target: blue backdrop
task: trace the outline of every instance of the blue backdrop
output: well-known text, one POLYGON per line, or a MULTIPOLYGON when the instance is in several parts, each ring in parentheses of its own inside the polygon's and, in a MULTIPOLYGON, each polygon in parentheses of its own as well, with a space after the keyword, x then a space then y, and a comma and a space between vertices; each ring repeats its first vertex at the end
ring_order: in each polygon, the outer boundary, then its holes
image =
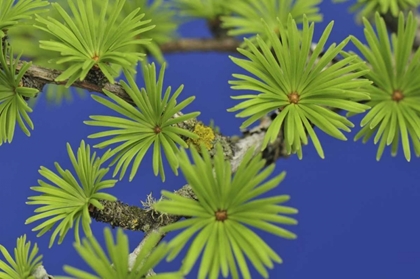
MULTIPOLYGON (((418 182, 420 178, 420 161, 414 157, 410 163, 406 162, 401 152, 393 159, 388 148, 380 162, 375 161, 376 147, 372 142, 364 144, 352 140, 359 127, 361 117, 354 117, 355 129, 348 137, 348 142, 342 142, 317 131, 325 151, 326 159, 320 159, 311 144, 304 148, 304 158, 300 161, 295 157, 279 160, 276 165, 276 173, 287 170, 286 180, 272 194, 290 194, 292 198, 288 204, 299 209, 297 226, 290 227, 299 237, 295 240, 284 240, 265 233, 261 234, 269 245, 279 253, 285 262, 270 271, 271 278, 304 278, 343 279, 350 278, 371 279, 420 278, 420 192, 418 182)), ((87 268, 72 246, 73 232, 69 233, 63 244, 48 248, 50 233, 40 239, 31 230, 35 225, 23 225, 36 207, 25 205, 27 197, 36 194, 28 188, 36 185, 40 177, 38 170, 41 165, 53 169, 56 161, 66 168, 71 168, 66 150, 66 141, 75 149, 83 138, 98 130, 82 123, 89 115, 111 113, 108 109, 99 105, 90 97, 83 99, 75 96, 75 100, 59 107, 48 105, 42 97, 31 115, 36 128, 28 138, 18 129, 12 144, 0 146, 0 243, 12 251, 18 236, 26 234, 31 242, 37 242, 44 257, 42 261, 51 275, 63 274, 62 265, 67 264, 83 268, 87 268)), ((224 53, 167 54, 168 67, 165 84, 175 87, 186 84, 180 99, 195 95, 196 99, 188 110, 201 110, 200 120, 208 124, 212 118, 225 135, 239 134, 239 125, 244 121, 225 111, 237 103, 229 96, 241 93, 232 91, 227 83, 233 73, 239 70, 224 53)), ((126 178, 109 191, 126 203, 140 205, 140 200, 145 200, 147 194, 151 192, 157 197, 162 189, 174 190, 185 184, 183 176, 176 177, 167 172, 167 182, 163 183, 151 173, 151 155, 145 159, 134 181, 130 184, 126 178)), ((315 26, 317 39, 325 27, 332 19, 336 21, 329 43, 339 42, 351 33, 364 41, 362 27, 355 24, 354 15, 348 13, 349 4, 334 5, 327 0, 321 5, 324 22, 315 26)), ((203 21, 193 21, 181 27, 180 34, 184 37, 206 37, 210 36, 203 21)), ((142 232, 127 232, 130 238, 130 250, 134 249, 142 238, 142 232)), ((176 270, 180 263, 180 257, 173 262, 160 264, 156 271, 176 270)), ((99 239, 103 241, 102 230, 107 225, 94 222, 91 226, 99 239)), ((196 278, 195 270, 187 278, 196 278)), ((254 270, 254 278, 260 278, 254 270)), ((91 145, 96 141, 87 140, 91 145)))

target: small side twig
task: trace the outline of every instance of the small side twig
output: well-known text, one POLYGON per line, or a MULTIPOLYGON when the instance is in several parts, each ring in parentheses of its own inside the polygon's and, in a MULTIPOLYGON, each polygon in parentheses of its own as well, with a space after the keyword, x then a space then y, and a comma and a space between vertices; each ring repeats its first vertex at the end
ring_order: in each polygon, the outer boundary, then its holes
MULTIPOLYGON (((148 240, 152 233, 160 233, 157 229, 153 229, 148 234, 147 233, 137 247, 133 250, 133 252, 129 254, 129 270, 131 270, 137 258, 144 246, 144 245, 148 240)), ((149 270, 147 275, 145 276, 147 277, 157 274, 152 270, 153 269, 149 270)), ((161 235, 161 237, 159 241, 165 236, 163 235, 161 235)))

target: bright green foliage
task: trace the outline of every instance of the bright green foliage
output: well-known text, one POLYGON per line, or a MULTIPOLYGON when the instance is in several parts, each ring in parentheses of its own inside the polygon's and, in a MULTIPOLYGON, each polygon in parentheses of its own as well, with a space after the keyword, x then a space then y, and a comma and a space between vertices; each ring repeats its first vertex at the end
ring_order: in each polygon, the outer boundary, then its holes
MULTIPOLYGON (((226 1, 226 6, 233 14, 222 18, 224 28, 229 28, 228 34, 232 36, 253 34, 252 35, 260 34, 263 40, 267 41, 266 33, 262 31, 266 28, 265 25, 269 25, 269 29, 277 33, 279 32, 279 19, 284 26, 287 22, 290 13, 297 23, 303 23, 304 13, 308 20, 316 22, 322 21, 322 16, 319 12, 319 8, 318 6, 322 0, 262 0, 258 1, 250 0, 237 0, 235 1, 226 1), (261 17, 265 22, 261 21, 261 17)), ((256 37, 254 36, 250 38, 253 42, 256 37)))
POLYGON ((216 148, 216 154, 212 160, 206 148, 202 146, 201 155, 192 147, 191 152, 195 165, 191 163, 185 150, 180 152, 180 166, 183 174, 199 200, 194 200, 180 196, 168 191, 162 191, 162 195, 167 198, 154 204, 154 209, 164 213, 192 217, 161 228, 164 232, 185 229, 168 243, 171 250, 168 256, 168 260, 173 260, 187 244, 188 240, 193 240, 183 261, 182 271, 187 275, 203 252, 198 278, 218 278, 220 272, 226 278, 230 273, 232 278, 239 278, 237 266, 238 265, 243 278, 251 278, 245 255, 256 269, 265 278, 269 277, 266 268, 273 268, 273 262, 282 263, 281 258, 255 233, 248 227, 254 227, 285 238, 292 239, 296 238, 295 234, 271 223, 291 225, 297 224, 297 220, 281 215, 298 213, 296 209, 278 204, 288 201, 290 197, 286 195, 274 196, 266 198, 259 197, 277 186, 285 176, 284 172, 263 184, 275 168, 274 164, 264 168, 266 162, 259 156, 252 158, 254 150, 249 149, 232 179, 232 174, 230 162, 224 158, 222 148, 219 144, 216 148))
POLYGON ((17 239, 17 244, 15 249, 14 247, 14 259, 6 249, 4 246, 0 245, 0 251, 7 262, 0 260, 0 278, 5 279, 30 279, 34 278, 32 275, 37 267, 42 264, 41 259, 42 259, 42 255, 37 256, 38 248, 36 242, 31 250, 31 241, 26 242, 26 234, 17 239))
MULTIPOLYGON (((178 10, 181 16, 196 18, 214 19, 221 15, 225 15, 229 13, 225 6, 226 2, 231 2, 224 0, 173 0, 172 2, 174 7, 178 10)), ((236 0, 231 0, 234 2, 239 2, 236 0)))
POLYGON ((42 24, 35 27, 49 33, 55 37, 58 41, 40 41, 40 47, 49 50, 59 52, 63 57, 54 60, 58 64, 69 62, 73 63, 61 75, 56 78, 57 81, 64 81, 68 79, 66 86, 70 86, 74 82, 79 79, 84 80, 88 73, 93 67, 97 70, 100 69, 109 82, 114 83, 114 77, 119 74, 112 68, 111 64, 116 64, 131 72, 136 64, 145 54, 134 51, 129 51, 128 47, 134 45, 140 45, 148 43, 149 39, 135 39, 135 37, 155 27, 147 24, 151 21, 143 21, 144 14, 138 14, 140 7, 134 10, 122 21, 117 23, 118 18, 125 3, 125 0, 120 0, 112 1, 112 13, 107 16, 108 4, 108 0, 102 1, 100 7, 94 7, 92 0, 77 0, 77 5, 71 0, 68 1, 73 18, 57 3, 52 3, 52 5, 60 14, 65 23, 65 25, 52 17, 44 18, 38 15, 36 20, 42 24))
MULTIPOLYGON (((8 39, 14 47, 15 51, 24 53, 25 58, 33 62, 32 63, 42 67, 51 68, 52 66, 51 62, 60 58, 62 58, 60 53, 58 52, 40 48, 38 43, 41 41, 57 41, 55 36, 34 26, 39 25, 34 16, 33 18, 24 22, 27 24, 18 24, 8 31, 8 39)), ((61 15, 58 10, 48 5, 48 12, 42 13, 43 18, 47 18, 51 17, 60 22, 64 23, 61 15)), ((69 1, 67 0, 56 0, 50 2, 58 3, 65 11, 70 12, 69 1)), ((70 62, 53 65, 53 68, 62 71, 68 68, 73 64, 71 62, 70 62)))
POLYGON ((104 189, 113 187, 117 180, 105 180, 103 179, 109 170, 108 168, 101 168, 102 164, 110 158, 110 149, 101 157, 96 157, 96 152, 91 155, 90 146, 81 141, 76 158, 69 144, 67 142, 67 150, 78 179, 68 170, 63 170, 58 163, 54 163, 59 175, 44 167, 40 168, 39 173, 50 182, 38 180, 39 186, 31 187, 32 190, 42 193, 41 195, 29 197, 27 204, 34 205, 42 205, 33 211, 37 214, 27 219, 26 224, 31 223, 46 218, 48 219, 34 228, 33 231, 41 230, 37 236, 41 236, 51 229, 55 224, 59 223, 55 228, 50 240, 49 246, 51 247, 57 235, 60 235, 58 243, 62 242, 68 231, 75 224, 74 232, 76 241, 80 243, 79 228, 81 222, 84 233, 88 236, 92 234, 90 227, 91 220, 89 210, 93 207, 99 209, 103 209, 103 205, 98 201, 103 200, 115 201, 117 199, 110 194, 99 192, 104 189))
MULTIPOLYGON (((151 39, 150 43, 139 45, 132 45, 131 50, 152 55, 160 63, 164 63, 164 58, 161 50, 159 46, 170 41, 174 40, 179 23, 175 17, 176 12, 171 7, 167 0, 155 0, 151 1, 145 0, 132 0, 126 2, 118 18, 117 22, 122 22, 134 9, 140 8, 145 15, 143 21, 151 20, 155 28, 147 32, 147 38, 151 39)), ((108 7, 108 13, 113 13, 113 7, 108 7)), ((103 0, 94 0, 100 6, 103 0)), ((144 36, 138 35, 137 39, 144 36)))
POLYGON ((34 127, 33 123, 27 113, 33 111, 26 102, 24 98, 29 98, 33 97, 39 92, 36 88, 23 87, 22 79, 25 73, 29 68, 31 64, 24 62, 17 75, 16 72, 21 55, 19 55, 14 61, 13 56, 13 51, 11 47, 7 46, 3 50, 3 44, 0 43, 0 146, 5 142, 9 143, 13 140, 16 123, 17 122, 24 133, 28 136, 30 136, 30 132, 26 126, 27 124, 32 130, 34 127))
POLYGON ((171 97, 171 87, 167 88, 162 99, 164 74, 166 65, 163 64, 157 80, 155 63, 143 67, 145 87, 139 90, 132 76, 126 73, 128 84, 123 81, 121 83, 126 92, 133 101, 136 107, 108 91, 104 90, 105 94, 115 102, 114 103, 102 97, 91 95, 97 102, 125 116, 123 117, 95 115, 90 117, 93 121, 87 121, 83 123, 94 126, 111 127, 116 129, 96 133, 89 136, 89 138, 113 137, 94 146, 98 148, 103 148, 119 142, 124 142, 113 150, 114 157, 112 164, 117 163, 114 172, 114 176, 120 171, 120 179, 122 179, 130 163, 134 160, 129 178, 130 182, 134 177, 144 156, 153 144, 153 168, 155 176, 160 173, 163 182, 165 178, 161 148, 162 148, 173 172, 178 175, 178 160, 176 156, 178 150, 177 143, 185 148, 189 146, 181 137, 196 139, 197 135, 185 129, 179 128, 177 124, 198 116, 199 112, 188 113, 178 117, 173 117, 193 101, 195 97, 190 97, 178 104, 176 100, 183 88, 182 84, 171 97))
POLYGON ((18 23, 19 20, 31 18, 31 15, 35 13, 40 13, 46 10, 40 10, 39 8, 43 7, 49 4, 47 1, 35 0, 0 0, 0 38, 4 36, 6 30, 12 27, 18 23))
POLYGON ((248 50, 240 49, 237 50, 250 60, 231 57, 232 61, 256 77, 240 74, 233 74, 238 80, 230 81, 233 89, 239 89, 257 91, 258 95, 249 94, 231 97, 235 99, 249 99, 233 107, 229 111, 243 110, 236 117, 251 117, 242 124, 243 129, 272 111, 279 109, 280 113, 274 119, 266 133, 262 148, 266 147, 269 142, 274 142, 283 125, 286 149, 290 153, 296 153, 302 159, 302 144, 307 144, 308 133, 320 157, 324 159, 324 152, 311 124, 313 124, 326 133, 341 140, 347 140, 340 130, 350 132, 349 127, 355 126, 345 117, 327 108, 334 108, 346 110, 352 112, 363 112, 370 107, 356 102, 369 99, 369 95, 360 88, 370 84, 369 80, 357 79, 369 70, 357 71, 364 62, 359 62, 349 66, 350 62, 357 58, 357 55, 350 56, 326 68, 339 53, 348 42, 349 38, 337 45, 333 44, 326 50, 324 55, 319 59, 319 55, 323 49, 333 26, 333 21, 328 25, 322 35, 315 49, 311 52, 311 45, 314 29, 314 22, 309 27, 308 20, 304 17, 302 35, 298 30, 295 22, 290 15, 286 27, 279 20, 280 40, 267 24, 266 30, 269 41, 267 44, 257 35, 257 46, 245 38, 248 50), (273 51, 269 49, 268 44, 273 46, 273 51))
MULTIPOLYGON (((74 246, 78 253, 93 270, 95 275, 70 266, 64 266, 64 270, 75 278, 81 279, 104 278, 133 279, 144 278, 150 269, 154 268, 162 259, 166 255, 168 248, 166 243, 162 243, 155 248, 162 237, 157 233, 152 233, 142 247, 140 252, 134 261, 130 272, 129 265, 129 261, 133 260, 129 258, 129 248, 128 237, 124 234, 122 229, 118 229, 115 244, 110 228, 105 228, 104 233, 107 250, 107 254, 100 246, 99 242, 92 236, 83 239, 82 243, 75 243, 74 246)), ((179 279, 184 277, 178 272, 172 273, 165 273, 151 276, 146 278, 163 279, 179 279)), ((71 278, 59 276, 54 278, 60 279, 71 278)))
MULTIPOLYGON (((34 65, 51 68, 51 64, 49 61, 60 58, 60 54, 49 50, 42 49, 38 47, 40 40, 55 40, 54 36, 39 29, 32 26, 37 23, 35 19, 25 20, 25 24, 19 23, 7 31, 8 40, 13 46, 14 50, 18 53, 23 52, 25 59, 31 61, 34 65)), ((39 96, 44 96, 49 104, 58 105, 66 101, 70 103, 75 94, 74 89, 80 95, 86 95, 82 89, 78 88, 71 89, 67 88, 63 85, 46 84, 39 96)), ((43 17, 50 16, 61 21, 61 17, 56 9, 51 8, 46 12, 42 14, 43 17)), ((59 65, 54 65, 54 69, 60 70, 64 70, 70 67, 72 63, 63 63, 59 65)), ((32 98, 27 101, 31 108, 34 108, 36 104, 41 98, 32 98)), ((68 10, 67 0, 57 0, 53 2, 59 2, 64 9, 68 10)), ((38 9, 37 12, 39 14, 38 9)))
MULTIPOLYGON (((357 0, 357 2, 349 9, 353 12, 360 10, 359 17, 372 17, 376 11, 380 12, 381 14, 385 14, 389 12, 395 17, 397 17, 399 12, 404 10, 416 8, 420 5, 420 0, 357 0)), ((340 3, 349 1, 347 0, 333 0, 333 2, 340 3)))
POLYGON ((397 17, 399 12, 402 11, 418 7, 420 4, 420 0, 360 0, 351 8, 351 12, 352 11, 362 10, 358 15, 362 17, 364 16, 366 17, 373 16, 376 10, 383 14, 390 12, 393 16, 397 17))
POLYGON ((132 11, 138 7, 142 7, 142 11, 145 15, 144 20, 150 20, 156 27, 147 33, 147 38, 151 39, 150 44, 141 45, 137 45, 137 50, 140 52, 149 53, 155 57, 160 63, 164 63, 164 58, 159 46, 174 39, 176 35, 176 31, 178 27, 178 23, 174 16, 176 12, 172 9, 167 1, 163 0, 154 0, 148 4, 151 1, 143 0, 132 0, 127 2, 124 7, 121 19, 123 19, 132 11))
MULTIPOLYGON (((396 156, 400 138, 405 157, 409 162, 411 157, 409 137, 413 145, 416 156, 420 156, 420 78, 420 48, 412 55, 412 46, 416 36, 417 24, 412 12, 408 16, 407 21, 404 25, 404 17, 401 12, 399 18, 397 35, 393 34, 390 42, 384 20, 376 13, 375 19, 378 36, 368 20, 364 19, 365 29, 365 34, 368 46, 364 45, 356 38, 352 36, 352 40, 371 66, 371 71, 364 75, 374 83, 368 88, 371 98, 368 103, 372 108, 362 120, 361 124, 362 128, 356 136, 355 140, 362 138, 364 143, 376 132, 374 139, 375 144, 379 143, 376 159, 380 159, 386 145, 392 145, 392 155, 396 156)), ((365 64, 361 64, 361 71, 369 67, 365 64)))

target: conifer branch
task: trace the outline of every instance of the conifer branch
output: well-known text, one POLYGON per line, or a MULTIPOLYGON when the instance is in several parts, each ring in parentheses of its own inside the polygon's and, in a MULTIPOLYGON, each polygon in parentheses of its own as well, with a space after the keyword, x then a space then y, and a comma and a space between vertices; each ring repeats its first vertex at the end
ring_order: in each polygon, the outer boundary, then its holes
MULTIPOLYGON (((176 222, 183 216, 161 215, 149 208, 154 201, 149 195, 147 201, 143 203, 144 208, 139 207, 126 204, 120 201, 100 201, 105 208, 101 210, 93 208, 90 214, 92 218, 99 222, 109 223, 112 227, 120 227, 124 229, 136 231, 142 231, 147 233, 151 230, 176 222)), ((239 165, 242 161, 245 154, 250 148, 255 148, 256 153, 260 150, 263 139, 265 135, 265 131, 272 120, 268 117, 262 121, 260 125, 248 132, 242 139, 238 140, 234 146, 235 154, 231 160, 232 174, 236 171, 239 165)), ((284 146, 282 133, 280 133, 277 141, 270 145, 263 151, 263 156, 266 160, 267 165, 274 163, 278 159, 282 157, 286 158, 290 155, 287 155, 284 146)), ((174 193, 188 198, 197 199, 191 187, 187 184, 174 193)))
MULTIPOLYGON (((92 207, 90 214, 96 221, 109 223, 111 226, 148 233, 158 228, 178 221, 183 216, 161 215, 151 209, 146 204, 145 208, 127 205, 120 201, 104 201, 100 203, 105 206, 103 210, 92 207)), ((233 139, 220 135, 216 135, 215 140, 224 143, 225 156, 229 158, 232 166, 232 174, 236 171, 243 158, 244 154, 251 148, 255 148, 255 154, 259 152, 268 127, 276 116, 274 113, 261 119, 260 125, 253 129, 244 131, 241 138, 233 139)), ((223 38, 187 39, 186 38, 175 40, 161 45, 161 50, 165 53, 200 52, 235 52, 241 41, 231 37, 223 38)), ((38 89, 40 92, 46 84, 65 85, 67 81, 56 82, 56 78, 63 73, 58 70, 32 65, 27 71, 22 80, 24 86, 38 89)), ((103 94, 103 88, 130 103, 134 103, 119 83, 109 83, 101 84, 92 80, 85 79, 84 81, 76 81, 71 86, 103 94)), ((281 129, 275 142, 269 144, 262 153, 267 165, 274 163, 278 158, 285 158, 289 156, 284 147, 283 131, 281 129)), ((189 185, 185 185, 175 192, 181 196, 196 199, 195 195, 189 185)), ((37 279, 45 279, 52 278, 41 264, 32 275, 37 279)), ((384 17, 390 30, 396 32, 398 23, 397 19, 388 13, 384 17)), ((182 124, 185 129, 193 131, 199 122, 195 119, 182 124)), ((417 49, 420 45, 420 27, 417 32, 413 48, 417 49)), ((143 240, 132 254, 135 259, 142 245, 143 240)), ((19 63, 18 71, 24 64, 19 63)), ((149 202, 155 202, 150 198, 149 202)), ((419 22, 420 17, 416 15, 419 22)))
MULTIPOLYGON (((147 201, 143 203, 143 208, 139 206, 131 206, 119 201, 100 200, 100 203, 104 206, 102 210, 92 205, 89 209, 91 217, 97 221, 108 223, 113 227, 119 227, 130 230, 146 232, 146 236, 136 249, 130 255, 130 269, 143 246, 150 233, 158 228, 178 221, 184 216, 179 216, 164 214, 154 211, 152 206, 155 200, 149 195, 147 201)), ((266 148, 261 152, 268 166, 280 158, 287 158, 289 153, 286 149, 282 128, 274 134, 275 141, 271 141, 268 145, 263 144, 268 128, 278 114, 274 113, 264 116, 257 127, 249 130, 244 130, 241 137, 231 138, 215 133, 211 139, 210 153, 214 156, 216 143, 222 143, 225 158, 229 159, 233 174, 237 170, 247 151, 255 148, 254 155, 260 153, 263 146, 266 148)), ((32 64, 22 79, 23 86, 37 89, 41 92, 46 84, 69 85, 86 90, 104 94, 104 89, 133 105, 135 104, 122 86, 116 82, 103 82, 88 76, 82 81, 62 80, 58 78, 64 72, 54 69, 49 69, 32 64)), ((162 53, 209 52, 230 52, 235 53, 241 42, 233 37, 224 37, 220 38, 205 38, 193 39, 183 38, 160 45, 162 53)), ((197 126, 204 126, 195 118, 176 125, 195 133, 197 126)), ((190 185, 185 185, 174 193, 192 199, 197 199, 190 185)), ((41 264, 32 274, 37 279, 47 279, 52 278, 41 264)), ((398 28, 398 20, 391 15, 384 15, 389 29, 395 33, 398 28)), ((418 48, 420 44, 420 29, 418 29, 413 48, 418 48)), ((20 62, 17 71, 21 70, 24 62, 20 62)), ((179 117, 182 113, 173 115, 174 118, 179 117)), ((219 27, 220 22, 216 22, 215 27, 219 27)), ((6 36, 1 43, 5 44, 6 36)), ((211 128, 205 127, 214 133, 211 128)), ((195 147, 201 142, 196 142, 195 147)), ((333 63, 339 61, 334 59, 333 63)))
MULTIPOLYGON (((97 221, 109 223, 112 227, 119 227, 130 230, 147 232, 154 228, 166 225, 177 221, 183 216, 168 216, 160 217, 152 210, 126 204, 120 201, 101 201, 105 208, 101 210, 93 208, 91 212, 91 217, 97 221), (160 218, 159 223, 156 218, 160 218)), ((275 118, 276 113, 261 119, 260 125, 250 130, 244 130, 241 138, 231 138, 216 134, 213 142, 221 142, 224 147, 226 157, 231 159, 232 171, 235 172, 247 150, 254 148, 260 150, 265 134, 271 122, 275 118)), ((226 38, 222 39, 183 39, 166 44, 161 47, 166 52, 193 51, 234 51, 239 45, 239 41, 232 38, 226 38)), ((45 84, 51 84, 65 85, 66 81, 58 82, 54 80, 62 73, 59 70, 42 67, 36 65, 32 65, 25 74, 24 85, 30 87, 34 87, 41 91, 45 84)), ((112 84, 107 83, 102 87, 93 81, 86 80, 82 81, 77 81, 71 85, 92 92, 103 93, 103 89, 107 90, 128 102, 133 103, 131 99, 119 83, 112 84)), ((280 132, 276 141, 268 146, 263 152, 263 157, 266 161, 267 165, 274 163, 278 158, 286 158, 289 156, 284 148, 283 133, 280 132)), ((189 185, 185 185, 176 192, 182 196, 191 198, 195 197, 189 185)), ((183 122, 183 128, 192 131, 199 121, 195 120, 183 122)), ((19 62, 18 70, 23 65, 19 62)))
MULTIPOLYGON (((35 65, 31 65, 24 77, 26 78, 27 84, 23 86, 34 87, 41 91, 46 84, 50 84, 65 85, 67 81, 62 81, 58 82, 54 80, 62 73, 60 70, 50 69, 43 67, 35 65), (29 83, 32 82, 32 84, 29 83)), ((86 79, 83 81, 77 81, 72 84, 73 87, 75 87, 87 90, 90 92, 94 92, 103 93, 103 89, 113 92, 117 96, 121 98, 130 103, 132 103, 131 99, 119 83, 111 84, 112 83, 107 83, 102 87, 96 83, 86 79)), ((22 67, 23 63, 21 62, 18 66, 18 71, 22 67)))
MULTIPOLYGON (((159 227, 176 222, 183 216, 176 216, 160 215, 154 211, 147 207, 143 208, 136 206, 130 206, 120 201, 101 201, 105 208, 101 210, 93 207, 90 213, 92 218, 100 222, 105 222, 114 227, 119 227, 130 230, 148 232, 159 227)), ((214 142, 222 142, 224 147, 226 157, 230 159, 232 168, 232 172, 235 172, 243 158, 244 154, 251 148, 255 148, 256 151, 261 150, 261 146, 266 132, 271 122, 277 116, 274 114, 261 119, 260 125, 250 130, 243 131, 242 138, 234 140, 220 135, 215 136, 214 142)), ((162 45, 162 50, 167 53, 176 52, 199 51, 235 51, 240 42, 232 38, 224 38, 222 39, 183 39, 162 45)), ((26 73, 23 81, 25 86, 34 87, 41 91, 44 85, 50 83, 62 85, 66 84, 66 81, 58 82, 54 80, 61 74, 61 71, 42 67, 34 65, 31 66, 26 73)), ((71 85, 92 92, 103 93, 103 89, 107 90, 128 102, 133 103, 131 99, 119 83, 112 84, 107 82, 102 86, 96 82, 91 80, 86 79, 83 81, 77 81, 71 85)), ((266 161, 267 165, 274 163, 279 157, 287 158, 288 156, 284 146, 283 134, 281 130, 277 139, 274 143, 268 145, 263 152, 263 157, 266 161)), ((195 198, 193 191, 189 185, 186 185, 175 192, 184 197, 195 198)), ((195 118, 194 120, 182 123, 183 128, 193 131, 198 122, 195 118)), ((20 62, 18 69, 23 65, 20 62)))
MULTIPOLYGON (((239 47, 240 43, 237 39, 230 37, 218 39, 210 38, 198 38, 190 39, 186 38, 172 41, 161 45, 162 52, 166 53, 189 52, 235 52, 237 47, 239 47)), ((65 85, 67 81, 56 81, 55 79, 63 72, 55 69, 51 69, 35 65, 31 65, 24 78, 24 86, 35 88, 41 91, 46 84, 50 84, 65 85)), ((117 81, 115 84, 107 83, 102 87, 97 83, 86 79, 83 81, 77 81, 72 84, 72 86, 93 92, 103 93, 102 88, 112 92, 119 97, 130 103, 132 102, 128 95, 117 81)), ((18 70, 22 67, 23 63, 19 63, 18 70)))

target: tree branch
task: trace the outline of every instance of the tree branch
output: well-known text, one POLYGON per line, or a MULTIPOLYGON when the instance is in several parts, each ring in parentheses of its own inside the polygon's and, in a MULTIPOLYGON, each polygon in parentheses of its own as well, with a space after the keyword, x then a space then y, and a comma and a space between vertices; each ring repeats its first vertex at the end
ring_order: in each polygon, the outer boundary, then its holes
MULTIPOLYGON (((45 84, 50 84, 65 85, 67 81, 58 82, 54 80, 62 73, 60 70, 50 69, 43 67, 35 65, 31 65, 27 72, 25 73, 23 82, 25 86, 36 88, 41 91, 45 84), (33 82, 31 85, 29 81, 33 82)), ((72 84, 72 87, 75 87, 88 90, 90 92, 94 92, 103 93, 103 88, 113 93, 119 97, 130 103, 134 103, 129 96, 118 82, 114 83, 116 84, 107 83, 102 87, 86 79, 83 81, 77 81, 72 84)), ((20 70, 23 64, 22 60, 18 65, 18 70, 20 70)))
POLYGON ((96 208, 90 214, 92 218, 99 222, 109 223, 113 227, 120 227, 128 230, 148 232, 152 229, 176 222, 182 217, 180 216, 173 216, 171 215, 163 216, 150 209, 145 209, 135 206, 128 205, 119 201, 112 202, 110 201, 101 201, 101 203, 104 207, 104 209, 100 210, 96 208))
MULTIPOLYGON (((230 37, 217 39, 210 38, 208 39, 180 39, 162 45, 161 50, 166 53, 187 52, 199 51, 206 52, 214 51, 221 52, 235 52, 240 45, 239 41, 230 37)), ((25 86, 33 88, 37 88, 40 92, 46 84, 66 85, 66 81, 58 82, 54 80, 63 72, 61 70, 50 69, 40 66, 32 65, 27 71, 23 80, 25 86)), ((132 101, 118 82, 114 84, 107 83, 102 87, 94 82, 85 79, 84 81, 77 81, 72 84, 72 86, 90 91, 91 92, 96 92, 103 93, 102 88, 112 92, 119 97, 131 103, 132 101)), ((20 70, 23 62, 19 63, 18 70, 20 70)))
POLYGON ((240 46, 240 41, 234 38, 230 37, 225 37, 219 39, 215 38, 195 39, 181 39, 172 41, 164 44, 160 46, 162 52, 167 53, 192 52, 209 52, 213 51, 220 52, 236 52, 236 49, 240 46))
MULTIPOLYGON (((129 254, 129 261, 128 266, 129 264, 129 270, 131 271, 135 263, 137 258, 144 246, 144 245, 148 240, 152 234, 152 232, 160 233, 159 232, 158 230, 153 230, 148 233, 147 233, 139 244, 133 251, 133 252, 129 254)), ((156 273, 152 270, 154 269, 150 269, 147 274, 145 278, 156 275, 156 273)), ((164 236, 165 235, 161 235, 159 242, 164 236)))

